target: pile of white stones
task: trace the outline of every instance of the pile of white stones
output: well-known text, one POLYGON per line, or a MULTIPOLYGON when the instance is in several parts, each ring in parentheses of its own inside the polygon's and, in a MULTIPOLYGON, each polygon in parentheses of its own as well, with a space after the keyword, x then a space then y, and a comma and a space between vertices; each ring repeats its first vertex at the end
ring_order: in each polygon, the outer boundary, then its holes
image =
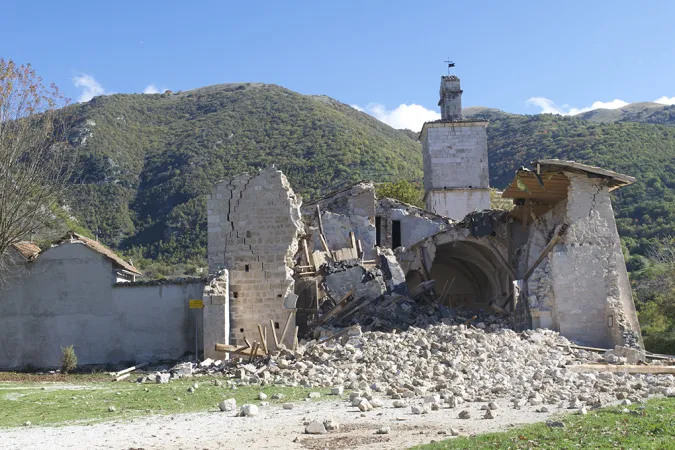
POLYGON ((402 333, 360 332, 322 344, 312 341, 297 353, 285 352, 269 362, 269 373, 263 383, 313 387, 318 386, 353 389, 357 391, 355 398, 363 397, 372 403, 373 393, 380 393, 400 402, 417 397, 432 398, 431 404, 437 403, 454 408, 465 402, 488 402, 497 398, 512 398, 515 409, 524 406, 553 405, 579 409, 585 406, 599 406, 618 399, 640 401, 655 393, 675 397, 675 378, 671 375, 632 375, 603 372, 579 373, 568 370, 564 366, 599 361, 602 355, 572 348, 569 341, 555 332, 548 330, 527 331, 519 334, 507 328, 489 332, 473 327, 439 324, 422 329, 413 327, 402 333))

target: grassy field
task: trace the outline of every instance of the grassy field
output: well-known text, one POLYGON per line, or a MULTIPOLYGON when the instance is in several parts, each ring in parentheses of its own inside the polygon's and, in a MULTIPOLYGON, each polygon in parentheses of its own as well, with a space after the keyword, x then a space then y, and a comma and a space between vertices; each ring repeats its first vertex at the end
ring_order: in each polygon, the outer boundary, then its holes
POLYGON ((557 419, 565 424, 564 428, 550 427, 544 423, 523 426, 506 432, 486 434, 473 437, 462 437, 415 447, 418 450, 461 449, 644 449, 675 449, 675 399, 653 399, 647 403, 644 409, 636 405, 607 408, 589 412, 587 416, 567 415, 557 419), (623 408, 630 409, 630 413, 621 412, 623 408))
MULTIPOLYGON (((59 378, 59 382, 36 382, 36 380, 51 378, 38 377, 25 381, 0 381, 0 427, 12 427, 21 426, 28 421, 35 425, 59 425, 77 423, 87 423, 149 415, 218 410, 218 403, 224 399, 235 398, 238 406, 247 403, 259 404, 258 396, 259 392, 267 393, 270 404, 303 401, 311 391, 322 392, 322 399, 329 391, 325 389, 314 389, 279 387, 240 387, 236 389, 215 385, 213 377, 196 377, 189 379, 171 381, 167 384, 140 384, 132 382, 111 382, 109 374, 95 375, 70 375, 59 378), (285 394, 285 399, 272 401, 271 396, 276 393, 285 394), (199 387, 192 393, 187 390, 197 382, 199 387), (116 407, 114 412, 109 411, 110 406, 116 407)), ((18 377, 5 374, 4 380, 18 377)), ((225 381, 222 377, 217 379, 225 381)))

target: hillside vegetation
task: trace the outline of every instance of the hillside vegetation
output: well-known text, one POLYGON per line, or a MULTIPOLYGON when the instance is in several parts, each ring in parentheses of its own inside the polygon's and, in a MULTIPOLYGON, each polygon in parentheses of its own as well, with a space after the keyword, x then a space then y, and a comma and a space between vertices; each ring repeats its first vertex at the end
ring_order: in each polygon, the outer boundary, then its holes
POLYGON ((70 141, 82 151, 80 177, 76 178, 71 203, 76 217, 105 243, 126 251, 136 262, 146 258, 172 264, 205 259, 206 233, 205 195, 215 182, 246 171, 254 171, 272 164, 284 171, 296 191, 306 197, 311 197, 339 185, 365 179, 384 181, 399 179, 422 179, 420 146, 404 132, 393 129, 371 117, 324 96, 304 96, 277 86, 245 83, 213 86, 175 94, 133 95, 117 95, 98 97, 87 103, 73 106, 71 111, 79 121, 70 141))
MULTIPOLYGON (((296 190, 307 199, 343 184, 369 178, 377 181, 422 180, 421 147, 410 130, 395 130, 367 115, 325 96, 305 96, 274 85, 244 83, 213 86, 180 93, 98 96, 90 102, 69 107, 78 124, 70 139, 81 150, 82 155, 69 206, 82 225, 107 244, 124 252, 142 267, 153 261, 169 266, 184 263, 202 266, 206 253, 206 216, 204 196, 216 181, 274 164, 285 172, 296 190)), ((620 232, 631 255, 644 254, 666 236, 675 235, 675 127, 622 121, 596 122, 578 117, 564 117, 547 114, 528 116, 505 113, 495 109, 478 107, 466 109, 466 117, 489 119, 488 133, 491 185, 503 189, 517 168, 537 158, 571 159, 612 169, 638 177, 636 185, 617 191, 615 205, 620 232)), ((665 114, 672 109, 648 107, 649 117, 633 113, 633 118, 646 121, 656 113, 665 114)))

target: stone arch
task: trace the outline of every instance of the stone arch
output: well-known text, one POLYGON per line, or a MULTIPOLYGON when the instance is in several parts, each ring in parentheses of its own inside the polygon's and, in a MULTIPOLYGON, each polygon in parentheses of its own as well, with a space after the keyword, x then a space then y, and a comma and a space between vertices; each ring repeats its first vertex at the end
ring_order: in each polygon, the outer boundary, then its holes
POLYGON ((431 278, 436 281, 436 290, 439 296, 446 285, 449 291, 443 300, 446 305, 452 307, 460 307, 472 310, 487 309, 491 303, 503 305, 510 293, 512 279, 511 273, 503 259, 497 254, 497 250, 480 239, 466 238, 458 240, 449 240, 445 243, 437 242, 433 262, 429 271, 431 278))

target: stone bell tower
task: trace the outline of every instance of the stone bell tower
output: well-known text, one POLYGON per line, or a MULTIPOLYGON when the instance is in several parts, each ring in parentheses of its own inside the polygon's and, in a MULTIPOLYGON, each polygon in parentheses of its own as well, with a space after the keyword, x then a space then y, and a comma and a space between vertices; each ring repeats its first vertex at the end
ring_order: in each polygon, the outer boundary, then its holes
POLYGON ((490 204, 486 121, 462 120, 462 115, 460 79, 455 75, 441 76, 440 97, 439 103, 442 117, 440 121, 425 123, 420 134, 423 150, 425 198, 426 209, 456 220, 461 220, 469 213, 475 210, 489 209, 490 204))

